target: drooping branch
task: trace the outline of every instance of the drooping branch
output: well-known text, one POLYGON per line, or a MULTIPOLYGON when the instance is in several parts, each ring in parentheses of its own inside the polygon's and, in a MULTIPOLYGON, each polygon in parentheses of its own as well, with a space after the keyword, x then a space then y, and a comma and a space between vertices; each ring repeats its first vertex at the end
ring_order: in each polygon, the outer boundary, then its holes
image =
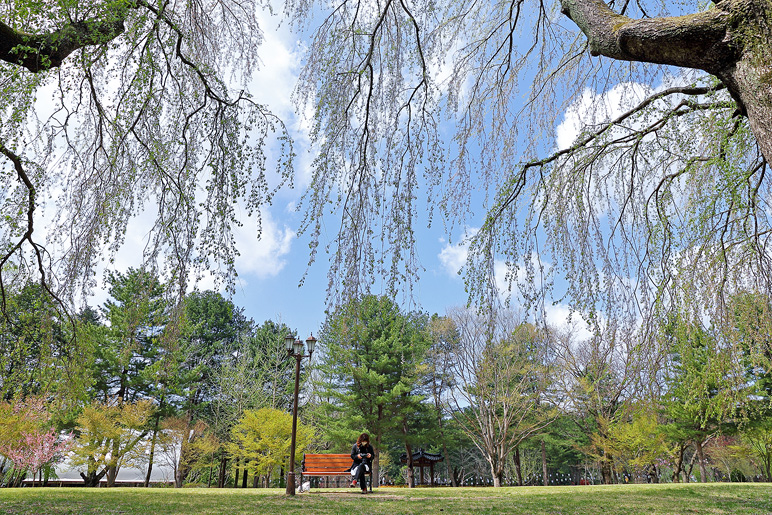
POLYGON ((562 12, 574 22, 588 38, 591 54, 595 56, 603 56, 618 60, 663 64, 702 70, 715 74, 737 60, 739 56, 737 47, 730 36, 731 14, 723 9, 715 8, 685 16, 643 19, 634 19, 615 13, 602 0, 561 0, 562 12))
POLYGON ((766 160, 772 160, 772 125, 769 107, 772 103, 772 85, 769 80, 770 66, 769 39, 772 35, 768 20, 768 2, 761 0, 717 0, 711 8, 691 15, 634 20, 614 12, 601 0, 561 0, 563 11, 587 36, 592 55, 603 55, 612 59, 669 65, 702 70, 718 77, 738 104, 740 114, 748 117, 751 129, 766 160))
MULTIPOLYGON (((582 149, 588 148, 591 144, 615 128, 621 127, 626 120, 641 113, 655 102, 670 96, 680 95, 689 96, 700 96, 726 89, 723 85, 708 87, 689 86, 683 87, 673 87, 654 93, 614 119, 602 124, 596 129, 579 138, 569 147, 555 152, 544 158, 531 161, 524 163, 514 177, 507 194, 490 213, 489 223, 496 223, 502 215, 520 196, 527 184, 527 174, 531 168, 541 169, 563 158, 573 155, 582 149)), ((611 144, 627 141, 635 141, 655 132, 663 126, 670 117, 681 116, 693 111, 715 108, 731 109, 733 104, 721 101, 710 104, 702 104, 689 100, 684 99, 672 108, 669 113, 648 126, 632 132, 621 140, 615 141, 611 144)))
MULTIPOLYGON (((44 255, 46 251, 42 246, 33 240, 34 224, 34 213, 36 209, 36 201, 37 191, 23 165, 21 158, 0 142, 0 153, 11 161, 20 181, 27 190, 27 205, 26 209, 27 221, 26 230, 16 243, 12 245, 6 253, 0 256, 0 311, 5 319, 9 320, 6 307, 7 296, 2 271, 13 256, 19 253, 23 245, 26 241, 33 249, 42 286, 50 296, 67 313, 64 302, 52 291, 46 277, 46 269, 44 265, 44 255)), ((73 324, 72 318, 67 314, 73 324)))
POLYGON ((124 17, 116 14, 113 18, 104 20, 96 19, 75 21, 51 32, 40 34, 30 34, 16 30, 0 21, 0 60, 13 64, 20 65, 34 73, 61 66, 62 62, 73 52, 83 47, 102 44, 110 41, 124 32, 124 17))

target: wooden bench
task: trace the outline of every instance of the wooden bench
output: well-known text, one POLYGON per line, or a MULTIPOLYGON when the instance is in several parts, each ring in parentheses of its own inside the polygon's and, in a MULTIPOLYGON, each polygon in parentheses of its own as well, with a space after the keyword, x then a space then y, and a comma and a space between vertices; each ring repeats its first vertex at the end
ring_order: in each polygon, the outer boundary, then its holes
MULTIPOLYGON (((353 462, 349 454, 304 454, 301 470, 300 482, 302 484, 304 476, 347 476, 349 480, 353 479, 349 470, 353 462)), ((372 465, 366 474, 370 476, 369 485, 370 492, 372 489, 372 465)))

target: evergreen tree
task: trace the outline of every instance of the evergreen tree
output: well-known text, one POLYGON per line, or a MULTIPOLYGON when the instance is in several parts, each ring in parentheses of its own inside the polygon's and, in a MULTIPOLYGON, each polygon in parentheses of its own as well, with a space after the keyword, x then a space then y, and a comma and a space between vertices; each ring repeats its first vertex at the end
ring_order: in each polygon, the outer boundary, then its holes
POLYGON ((68 388, 66 376, 71 375, 74 383, 80 383, 78 369, 82 367, 82 355, 78 346, 69 345, 72 338, 72 324, 65 318, 39 283, 27 282, 17 291, 7 293, 0 318, 0 400, 10 400, 15 397, 22 398, 29 395, 46 394, 58 389, 60 394, 68 388))
POLYGON ((369 432, 375 448, 374 481, 378 478, 380 450, 388 437, 402 441, 409 452, 414 441, 412 421, 416 412, 423 410, 423 397, 419 391, 419 379, 426 351, 430 344, 423 316, 403 313, 393 301, 383 296, 366 295, 333 310, 326 320, 319 338, 322 352, 320 370, 325 391, 323 395, 331 400, 324 422, 330 438, 344 448, 362 431, 369 432))
POLYGON ((130 268, 126 273, 112 272, 108 273, 109 293, 110 297, 101 309, 108 325, 104 333, 105 340, 96 346, 95 391, 104 403, 113 396, 125 402, 132 402, 149 397, 152 379, 145 374, 145 369, 161 358, 159 346, 160 337, 167 322, 167 306, 164 296, 164 285, 152 272, 130 268))
POLYGON ((697 322, 690 321, 677 314, 672 316, 664 331, 670 351, 670 362, 666 378, 667 390, 662 402, 662 410, 666 420, 665 432, 672 442, 693 444, 699 462, 701 482, 708 482, 704 446, 719 430, 730 431, 734 429, 738 394, 735 374, 732 373, 731 353, 721 347, 716 337, 706 330, 697 322))

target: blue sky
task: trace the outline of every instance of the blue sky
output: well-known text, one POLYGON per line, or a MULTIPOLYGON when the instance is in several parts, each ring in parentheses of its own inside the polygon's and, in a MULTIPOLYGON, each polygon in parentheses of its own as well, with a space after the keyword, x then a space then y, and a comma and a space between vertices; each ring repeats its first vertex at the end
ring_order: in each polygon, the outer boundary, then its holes
MULTIPOLYGON (((272 111, 285 121, 293 137, 297 156, 295 189, 282 189, 275 197, 273 204, 262 211, 262 236, 258 241, 255 221, 243 216, 243 226, 235 232, 240 256, 235 263, 239 277, 232 300, 238 306, 244 308, 246 315, 259 322, 269 319, 286 323, 304 338, 312 332, 317 332, 324 321, 328 286, 327 254, 320 250, 316 262, 308 269, 309 246, 308 237, 296 235, 303 215, 294 209, 309 181, 312 156, 309 152, 309 117, 298 114, 290 96, 302 65, 303 42, 285 25, 280 27, 278 18, 263 13, 265 42, 260 52, 261 66, 253 82, 253 94, 257 101, 268 105, 272 111), (305 274, 303 287, 298 286, 305 274)), ((457 272, 464 262, 467 250, 457 243, 462 239, 464 228, 451 235, 454 245, 449 245, 442 223, 428 229, 424 219, 415 227, 419 261, 423 268, 419 282, 414 285, 412 299, 405 297, 396 299, 406 309, 418 309, 432 313, 444 314, 447 308, 463 305, 467 302, 463 279, 457 272)), ((141 257, 136 250, 144 247, 147 227, 141 217, 129 226, 125 246, 115 258, 113 268, 123 271, 130 266, 139 266, 141 257)), ((572 141, 578 130, 571 121, 557 120, 558 141, 572 141)), ((565 320, 569 311, 567 305, 549 306, 548 319, 555 324, 565 320)), ((327 222, 326 243, 335 238, 340 221, 331 217, 327 222)), ((104 289, 98 287, 89 302, 93 306, 101 305, 107 297, 104 289)), ((206 277, 198 283, 198 288, 225 291, 211 279, 206 277)), ((470 231, 479 221, 468 220, 470 231)))

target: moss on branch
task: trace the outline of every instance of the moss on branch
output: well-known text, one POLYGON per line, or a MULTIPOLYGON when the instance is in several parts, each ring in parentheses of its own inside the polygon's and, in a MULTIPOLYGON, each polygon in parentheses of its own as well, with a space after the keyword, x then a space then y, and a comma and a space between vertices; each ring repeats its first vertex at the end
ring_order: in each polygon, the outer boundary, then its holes
POLYGON ((9 63, 21 66, 34 73, 61 66, 62 62, 73 52, 84 47, 103 44, 112 40, 124 32, 124 16, 116 16, 110 19, 97 19, 76 21, 51 32, 40 34, 30 34, 15 29, 0 21, 0 59, 9 63))

